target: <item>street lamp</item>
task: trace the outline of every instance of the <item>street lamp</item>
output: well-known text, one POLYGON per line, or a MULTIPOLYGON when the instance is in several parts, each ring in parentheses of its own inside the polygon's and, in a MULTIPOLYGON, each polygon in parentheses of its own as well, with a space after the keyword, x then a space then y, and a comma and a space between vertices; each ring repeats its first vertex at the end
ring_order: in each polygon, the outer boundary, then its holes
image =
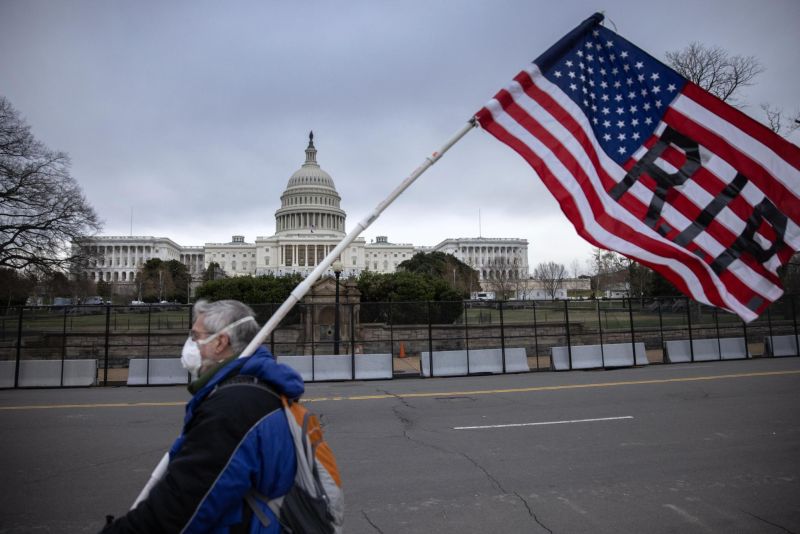
POLYGON ((334 354, 339 355, 340 335, 340 313, 339 309, 340 291, 339 281, 343 267, 341 262, 337 260, 332 265, 336 280, 335 299, 334 332, 334 354))

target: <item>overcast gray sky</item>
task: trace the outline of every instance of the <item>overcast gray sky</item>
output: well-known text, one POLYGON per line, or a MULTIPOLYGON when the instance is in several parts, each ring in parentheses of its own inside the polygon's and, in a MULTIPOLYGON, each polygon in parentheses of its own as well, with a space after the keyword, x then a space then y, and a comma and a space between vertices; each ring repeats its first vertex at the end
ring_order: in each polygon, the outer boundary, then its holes
MULTIPOLYGON (((348 216, 348 231, 431 153, 439 148, 519 70, 594 11, 604 10, 609 27, 658 58, 696 41, 738 54, 756 56, 767 70, 743 94, 747 113, 761 120, 761 102, 795 113, 800 107, 800 0, 674 0, 670 2, 489 0, 317 1, 76 1, 0 0, 0 90, 31 124, 34 134, 51 148, 70 153, 73 173, 105 224, 102 235, 129 235, 133 210, 133 235, 167 236, 183 246, 229 241, 232 234, 243 234, 248 242, 275 233, 274 213, 290 175, 302 164, 309 130, 314 130, 319 164, 332 175, 348 216)), ((553 260, 570 265, 587 260, 592 248, 579 238, 539 179, 518 155, 485 132, 475 129, 424 175, 363 234, 367 241, 386 234, 391 242, 433 245, 449 237, 513 237, 528 239, 530 264, 553 260)))

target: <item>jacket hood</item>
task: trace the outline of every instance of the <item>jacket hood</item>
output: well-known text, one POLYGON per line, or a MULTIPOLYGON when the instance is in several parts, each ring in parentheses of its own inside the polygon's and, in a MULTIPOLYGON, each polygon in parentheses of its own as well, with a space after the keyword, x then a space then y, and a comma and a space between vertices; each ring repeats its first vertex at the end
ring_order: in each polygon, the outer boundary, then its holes
POLYGON ((304 392, 304 382, 298 372, 288 365, 278 363, 275 358, 266 347, 260 346, 252 356, 238 360, 243 362, 238 374, 255 376, 268 383, 278 392, 290 399, 298 399, 304 392))
POLYGON ((234 358, 220 369, 216 373, 193 397, 187 405, 186 422, 190 419, 194 406, 201 401, 221 382, 227 378, 238 374, 251 376, 255 376, 269 384, 277 393, 285 395, 288 399, 298 399, 304 392, 304 383, 300 375, 292 368, 287 365, 278 363, 266 347, 260 346, 251 356, 243 358, 234 358))

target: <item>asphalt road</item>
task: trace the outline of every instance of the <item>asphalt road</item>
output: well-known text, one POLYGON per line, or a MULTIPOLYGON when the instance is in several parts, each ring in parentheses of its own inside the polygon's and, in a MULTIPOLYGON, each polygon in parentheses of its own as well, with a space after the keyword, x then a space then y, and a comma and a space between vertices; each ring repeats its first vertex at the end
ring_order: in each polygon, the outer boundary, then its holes
MULTIPOLYGON (((604 371, 308 384, 306 398, 321 418, 342 470, 347 504, 346 531, 350 533, 583 532, 759 532, 800 532, 800 358, 702 363, 604 371)), ((187 393, 180 387, 127 388, 121 387, 57 390, 0 390, 0 532, 96 532, 106 513, 121 514, 129 506, 178 431, 187 393)))

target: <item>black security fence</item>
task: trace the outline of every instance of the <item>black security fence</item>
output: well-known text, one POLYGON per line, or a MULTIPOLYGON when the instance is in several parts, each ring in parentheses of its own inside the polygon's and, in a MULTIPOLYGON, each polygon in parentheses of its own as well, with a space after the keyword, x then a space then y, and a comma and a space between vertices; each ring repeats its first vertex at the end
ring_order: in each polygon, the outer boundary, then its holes
MULTIPOLYGON (((524 349, 531 371, 550 370, 552 349, 587 345, 644 344, 650 364, 676 361, 664 347, 689 347, 683 361, 709 360, 704 348, 717 342, 719 359, 728 359, 725 350, 729 339, 746 348, 741 357, 772 355, 783 342, 784 354, 797 354, 799 295, 785 295, 756 320, 747 324, 732 314, 679 297, 673 298, 535 301, 383 302, 341 303, 337 311, 334 303, 299 303, 264 342, 276 356, 303 355, 390 354, 397 359, 408 358, 410 363, 423 355, 444 351, 471 351, 483 349, 524 349)), ((7 308, 0 316, 0 387, 25 387, 24 366, 41 368, 49 377, 43 385, 88 385, 72 376, 92 370, 92 385, 126 382, 131 359, 153 360, 178 358, 191 326, 191 305, 172 305, 28 307, 7 308)), ((262 325, 280 304, 252 304, 262 325)))

